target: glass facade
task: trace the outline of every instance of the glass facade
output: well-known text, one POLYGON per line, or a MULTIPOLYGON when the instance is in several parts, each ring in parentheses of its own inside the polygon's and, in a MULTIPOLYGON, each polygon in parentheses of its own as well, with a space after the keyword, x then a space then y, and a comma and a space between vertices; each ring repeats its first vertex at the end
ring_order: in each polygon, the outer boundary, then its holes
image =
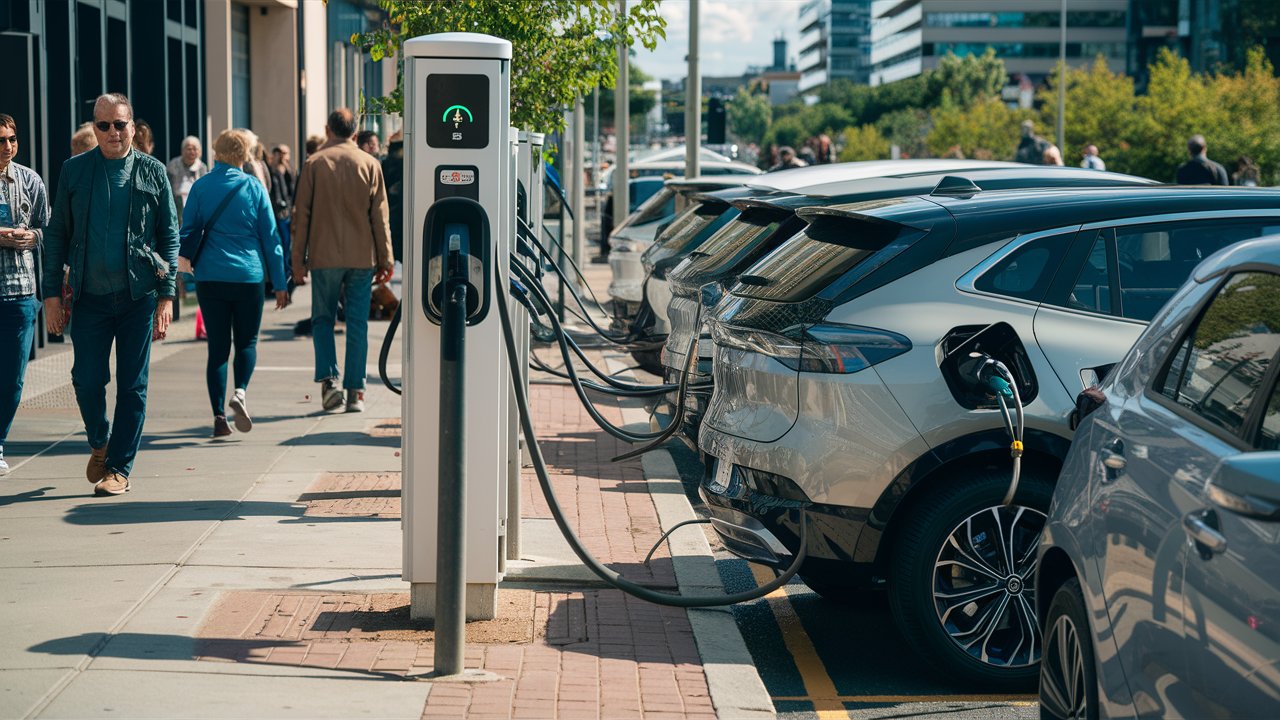
POLYGON ((231 71, 232 121, 234 127, 247 128, 251 127, 251 96, 250 34, 249 11, 247 6, 234 4, 231 8, 231 71))
POLYGON ((70 156, 70 137, 81 123, 91 120, 93 101, 104 92, 122 92, 131 99, 136 117, 147 121, 153 129, 156 156, 164 160, 178 154, 181 139, 188 134, 203 135, 205 79, 203 56, 204 2, 187 0, 0 0, 0 52, 5 58, 5 111, 15 117, 23 140, 17 161, 38 171, 53 193, 62 163, 70 156))
MULTIPOLYGON (((965 43, 959 42, 947 43, 923 43, 923 54, 927 56, 940 56, 951 52, 958 56, 979 55, 991 47, 1000 58, 1016 57, 1025 58, 1058 58, 1060 50, 1059 43, 965 43)), ((1122 42, 1114 43, 1066 43, 1067 58, 1091 58, 1101 55, 1105 58, 1121 60, 1125 58, 1126 45, 1122 42)))
MULTIPOLYGON (((1060 12, 941 12, 926 14, 925 24, 931 27, 1058 27, 1060 22, 1060 12)), ((1124 28, 1126 21, 1126 13, 1122 11, 1067 11, 1067 27, 1099 27, 1124 28)))

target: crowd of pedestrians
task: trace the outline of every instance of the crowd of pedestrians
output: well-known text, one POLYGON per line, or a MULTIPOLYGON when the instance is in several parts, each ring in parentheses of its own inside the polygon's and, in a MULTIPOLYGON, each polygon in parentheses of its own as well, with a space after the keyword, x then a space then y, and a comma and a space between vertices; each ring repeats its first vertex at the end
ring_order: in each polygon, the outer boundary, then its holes
POLYGON ((248 398, 266 295, 279 310, 289 305, 293 285, 311 282, 315 372, 325 410, 363 411, 368 345, 368 312, 373 285, 389 281, 400 252, 398 216, 393 236, 383 167, 394 174, 394 205, 399 213, 404 148, 396 135, 384 160, 379 136, 366 130, 358 136, 357 117, 344 108, 329 115, 324 140, 309 139, 307 162, 296 171, 287 144, 268 148, 246 128, 224 130, 212 142, 212 168, 202 160, 204 146, 197 136, 183 138, 179 155, 165 163, 153 156, 155 138, 124 95, 112 93, 96 98, 92 122, 80 126, 71 138, 72 157, 63 164, 51 202, 41 175, 16 163, 20 129, 12 117, 0 113, 0 333, 17 341, 0 344, 0 475, 9 471, 3 451, 17 411, 40 310, 51 338, 67 333, 72 342, 71 382, 89 445, 85 476, 99 496, 121 495, 131 489, 130 475, 142 441, 146 415, 151 343, 166 338, 184 276, 196 289, 199 319, 207 340, 206 384, 215 440, 253 429, 248 398), (346 323, 344 363, 338 367, 334 328, 341 317, 346 323), (114 353, 115 405, 106 406, 114 353))

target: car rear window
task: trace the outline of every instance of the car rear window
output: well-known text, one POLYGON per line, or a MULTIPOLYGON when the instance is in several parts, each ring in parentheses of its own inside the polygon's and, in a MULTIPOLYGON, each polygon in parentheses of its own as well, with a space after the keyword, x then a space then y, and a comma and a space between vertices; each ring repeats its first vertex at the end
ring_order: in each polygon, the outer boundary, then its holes
POLYGON ((690 256, 690 271, 700 274, 713 273, 739 264, 756 244, 772 236, 792 215, 790 211, 768 208, 747 208, 738 219, 711 237, 690 256))
POLYGON ((629 224, 644 224, 675 213, 675 191, 656 183, 651 185, 647 184, 636 184, 632 186, 633 196, 631 200, 631 205, 636 208, 634 217, 630 219, 629 224))
POLYGON ((707 239, 713 226, 720 227, 737 217, 738 211, 731 206, 718 202, 696 202, 677 216, 661 234, 655 244, 675 254, 697 245, 697 241, 707 239))
POLYGON ((734 295, 778 302, 801 302, 838 283, 842 291, 852 286, 922 237, 925 232, 893 223, 877 222, 842 216, 816 216, 806 228, 768 255, 742 275, 733 291, 734 295))

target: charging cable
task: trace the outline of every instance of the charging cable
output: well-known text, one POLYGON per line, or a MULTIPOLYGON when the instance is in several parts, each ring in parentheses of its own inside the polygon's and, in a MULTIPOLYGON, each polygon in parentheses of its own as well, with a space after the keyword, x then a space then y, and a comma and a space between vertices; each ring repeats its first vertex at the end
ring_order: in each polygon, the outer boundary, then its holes
MULTIPOLYGON (((807 513, 804 508, 795 508, 799 513, 798 529, 800 540, 798 549, 789 566, 773 580, 752 590, 723 595, 707 596, 687 596, 665 593, 627 579, 604 565, 586 550, 566 518, 551 483, 533 426, 527 398, 517 373, 511 373, 514 393, 519 411, 521 426, 540 486, 556 524, 576 555, 591 571, 608 584, 640 599, 658 604, 687 608, 724 606, 759 599, 786 585, 798 572, 808 553, 807 513)), ((505 350, 511 367, 517 367, 519 363, 506 294, 500 292, 497 305, 503 333, 505 350)))
POLYGON ((1013 462, 1012 479, 1002 502, 1005 506, 1012 506, 1020 480, 1021 460, 1024 450, 1024 438, 1025 428, 1024 409, 1017 383, 1010 370, 1002 363, 991 358, 983 367, 981 371, 986 377, 987 388, 994 394, 1000 407, 1006 428, 1011 437, 1010 451, 1013 462), (1011 415, 1009 401, 1013 403, 1015 413, 1011 415))

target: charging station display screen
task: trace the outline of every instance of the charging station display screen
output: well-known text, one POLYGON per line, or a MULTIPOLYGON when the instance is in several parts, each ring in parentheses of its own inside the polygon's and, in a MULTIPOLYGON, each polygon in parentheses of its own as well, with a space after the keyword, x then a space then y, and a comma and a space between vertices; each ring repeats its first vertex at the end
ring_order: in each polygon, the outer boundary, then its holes
POLYGON ((426 91, 427 141, 429 146, 439 148, 478 149, 487 147, 489 143, 488 131, 489 123, 489 76, 477 74, 430 74, 426 79, 426 91))

